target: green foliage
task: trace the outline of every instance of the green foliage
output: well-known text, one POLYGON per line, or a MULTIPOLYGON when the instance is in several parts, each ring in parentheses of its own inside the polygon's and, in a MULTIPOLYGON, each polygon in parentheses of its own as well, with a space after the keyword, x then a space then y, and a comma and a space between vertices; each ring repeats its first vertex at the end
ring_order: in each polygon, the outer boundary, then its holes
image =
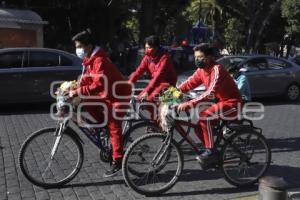
POLYGON ((288 26, 286 26, 286 29, 288 33, 293 34, 300 34, 300 1, 298 0, 282 0, 281 8, 282 14, 283 17, 286 18, 288 26))
POLYGON ((238 52, 245 44, 245 36, 243 33, 244 29, 245 31, 245 27, 244 25, 239 19, 235 18, 229 18, 226 23, 226 27, 224 33, 225 40, 229 47, 232 52, 238 52))
POLYGON ((92 28, 98 41, 103 43, 112 42, 116 42, 114 38, 119 33, 122 37, 124 32, 129 34, 129 38, 142 43, 145 37, 153 33, 159 35, 162 41, 166 44, 170 44, 171 39, 175 36, 180 40, 185 39, 187 33, 190 29, 199 19, 209 28, 211 32, 215 31, 234 52, 238 52, 242 49, 258 52, 264 49, 264 44, 272 42, 279 44, 285 31, 297 39, 300 34, 300 0, 240 0, 236 1, 230 0, 113 0, 111 5, 107 8, 107 1, 97 0, 80 0, 76 1, 68 0, 56 0, 46 1, 42 3, 38 0, 12 0, 6 2, 8 6, 22 9, 26 8, 36 11, 45 20, 50 23, 44 27, 45 37, 45 43, 46 47, 60 48, 59 45, 71 49, 73 48, 70 37, 76 33, 88 27, 92 28))
POLYGON ((192 0, 188 6, 183 10, 182 15, 187 18, 187 19, 190 23, 195 24, 200 18, 205 24, 210 25, 211 25, 214 23, 216 12, 220 12, 218 13, 222 14, 222 7, 220 6, 219 5, 216 0, 201 0, 203 1, 196 0, 192 0))
POLYGON ((190 23, 195 24, 199 19, 199 12, 200 2, 197 0, 192 0, 188 6, 183 10, 182 14, 190 23))
POLYGON ((139 39, 139 35, 140 31, 139 22, 137 18, 138 17, 133 16, 129 18, 123 23, 125 24, 125 28, 131 31, 134 41, 138 41, 139 39))

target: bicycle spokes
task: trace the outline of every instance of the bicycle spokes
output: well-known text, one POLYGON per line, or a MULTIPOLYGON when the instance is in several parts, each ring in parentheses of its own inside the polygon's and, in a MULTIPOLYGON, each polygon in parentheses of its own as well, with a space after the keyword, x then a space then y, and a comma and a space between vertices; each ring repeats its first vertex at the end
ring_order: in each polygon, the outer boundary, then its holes
POLYGON ((137 143, 134 147, 129 150, 130 155, 126 158, 127 169, 127 173, 126 173, 131 184, 143 190, 152 191, 156 191, 160 190, 166 186, 166 185, 171 184, 173 180, 175 180, 179 171, 178 171, 181 166, 179 157, 178 156, 179 153, 177 148, 175 148, 171 142, 166 140, 166 136, 161 135, 158 137, 152 137, 149 134, 147 140, 141 141, 137 143))
POLYGON ((248 133, 242 133, 235 135, 230 142, 226 144, 223 150, 223 159, 222 167, 225 175, 229 180, 235 184, 240 185, 251 183, 258 180, 266 170, 269 165, 270 159, 270 152, 265 140, 262 135, 254 132, 250 132, 248 133))

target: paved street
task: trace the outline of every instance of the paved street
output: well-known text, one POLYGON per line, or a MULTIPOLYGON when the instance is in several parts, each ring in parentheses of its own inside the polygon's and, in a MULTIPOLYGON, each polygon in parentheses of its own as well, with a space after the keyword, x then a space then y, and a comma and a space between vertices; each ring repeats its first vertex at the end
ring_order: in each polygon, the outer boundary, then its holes
MULTIPOLYGON (((257 191, 257 187, 242 189, 238 189, 232 186, 224 180, 220 172, 205 171, 199 170, 198 164, 194 159, 194 155, 185 154, 185 158, 186 162, 181 180, 169 191, 161 197, 149 197, 147 198, 136 193, 129 188, 125 186, 121 175, 113 178, 102 179, 103 172, 110 166, 99 161, 99 152, 94 146, 87 143, 84 145, 85 157, 83 167, 76 178, 62 188, 58 189, 50 189, 46 190, 35 186, 28 182, 20 171, 18 164, 18 152, 22 143, 29 134, 38 129, 55 125, 55 123, 50 118, 47 108, 44 105, 34 109, 29 106, 15 108, 11 111, 12 107, 0 108, 0 200, 35 199, 41 200, 46 199, 60 200, 61 199, 70 199, 90 200, 105 199, 109 200, 118 199, 122 200, 129 199, 201 199, 205 200, 212 199, 228 199, 255 194, 257 191)), ((290 183, 292 187, 300 187, 300 124, 299 122, 300 108, 299 104, 289 104, 281 103, 281 100, 276 101, 264 100, 265 105, 265 119, 255 122, 255 125, 262 128, 264 134, 268 139, 272 148, 272 165, 268 173, 270 175, 283 176, 290 183)))

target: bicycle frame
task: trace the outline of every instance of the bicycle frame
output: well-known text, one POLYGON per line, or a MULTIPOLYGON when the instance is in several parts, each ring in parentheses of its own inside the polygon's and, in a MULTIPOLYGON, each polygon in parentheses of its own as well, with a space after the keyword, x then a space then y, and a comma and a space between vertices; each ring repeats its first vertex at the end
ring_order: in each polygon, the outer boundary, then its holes
POLYGON ((191 127, 195 132, 200 130, 197 124, 192 123, 187 121, 181 120, 175 120, 174 124, 174 128, 178 131, 182 138, 183 139, 179 142, 182 143, 183 141, 187 141, 191 146, 196 153, 200 154, 200 152, 195 142, 188 133, 188 132, 185 131, 182 126, 184 126, 191 127))
MULTIPOLYGON (((97 121, 87 112, 81 112, 79 117, 77 113, 78 112, 73 112, 71 117, 66 117, 66 119, 63 115, 60 120, 58 122, 59 126, 58 127, 58 132, 56 133, 57 139, 53 148, 54 155, 58 145, 60 141, 61 135, 66 128, 69 128, 73 130, 74 134, 76 134, 76 137, 80 139, 81 143, 83 143, 79 136, 84 134, 96 147, 102 151, 107 151, 107 148, 104 147, 102 142, 105 138, 107 143, 105 146, 109 146, 108 142, 109 134, 107 125, 106 125, 99 127, 89 127, 97 124, 97 121)), ((139 115, 140 118, 132 118, 125 120, 125 124, 122 128, 122 135, 124 136, 127 130, 130 129, 133 123, 145 121, 146 119, 141 118, 141 116, 139 115)), ((130 104, 133 105, 134 110, 136 113, 135 107, 136 103, 134 97, 130 100, 130 104)), ((75 110, 73 107, 71 109, 75 110)))
MULTIPOLYGON (((182 143, 181 141, 187 141, 191 146, 195 153, 200 154, 201 154, 200 150, 199 149, 194 141, 182 127, 182 126, 186 126, 190 127, 196 131, 201 131, 198 125, 187 121, 181 120, 174 120, 174 128, 178 131, 182 138, 183 139, 179 142, 182 143)), ((217 138, 216 138, 215 142, 215 146, 217 146, 220 144, 221 140, 224 140, 226 142, 227 140, 223 135, 221 131, 223 130, 223 127, 227 127, 227 123, 229 122, 221 120, 219 124, 217 125, 215 134, 217 138)), ((242 156, 242 158, 247 160, 248 158, 249 157, 242 152, 234 145, 232 146, 237 153, 242 156)), ((168 138, 173 138, 173 131, 170 131, 169 133, 171 137, 168 138)))
MULTIPOLYGON (((62 134, 59 132, 62 132, 68 128, 69 128, 73 131, 72 133, 77 137, 75 138, 80 138, 79 135, 85 135, 97 148, 101 150, 105 150, 101 142, 101 136, 104 137, 107 131, 107 127, 106 126, 97 128, 90 128, 86 126, 82 125, 82 127, 80 124, 94 124, 96 123, 92 116, 84 116, 88 113, 83 114, 81 116, 81 122, 79 123, 77 120, 77 114, 74 114, 71 119, 64 119, 58 122, 59 126, 63 126, 64 128, 60 130, 57 134, 62 134), (93 119, 88 119, 91 118, 93 119)), ((82 139, 81 141, 80 139, 81 143, 83 143, 82 139)))
MULTIPOLYGON (((174 122, 174 126, 173 128, 177 130, 181 136, 182 138, 183 139, 179 142, 180 144, 184 142, 185 141, 189 143, 187 144, 190 144, 193 150, 198 154, 202 153, 201 152, 198 147, 194 140, 195 139, 192 139, 188 132, 184 130, 183 126, 189 127, 194 130, 195 133, 199 133, 202 134, 202 130, 200 129, 199 125, 188 121, 183 120, 179 120, 175 119, 174 122)), ((218 124, 216 128, 217 131, 216 131, 215 135, 217 136, 215 144, 218 145, 222 139, 225 140, 226 140, 221 132, 222 129, 223 131, 223 127, 226 126, 227 122, 221 120, 221 123, 218 124)), ((202 139, 201 141, 203 142, 202 139)))

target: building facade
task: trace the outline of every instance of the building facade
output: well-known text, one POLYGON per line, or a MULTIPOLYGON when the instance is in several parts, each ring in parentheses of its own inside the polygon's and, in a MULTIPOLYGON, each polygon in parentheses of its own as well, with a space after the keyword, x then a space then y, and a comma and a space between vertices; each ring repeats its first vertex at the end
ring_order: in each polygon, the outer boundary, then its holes
POLYGON ((4 8, 0 8, 0 48, 21 47, 43 47, 43 26, 47 24, 47 22, 42 20, 42 18, 36 13, 30 10, 8 9, 4 8))

